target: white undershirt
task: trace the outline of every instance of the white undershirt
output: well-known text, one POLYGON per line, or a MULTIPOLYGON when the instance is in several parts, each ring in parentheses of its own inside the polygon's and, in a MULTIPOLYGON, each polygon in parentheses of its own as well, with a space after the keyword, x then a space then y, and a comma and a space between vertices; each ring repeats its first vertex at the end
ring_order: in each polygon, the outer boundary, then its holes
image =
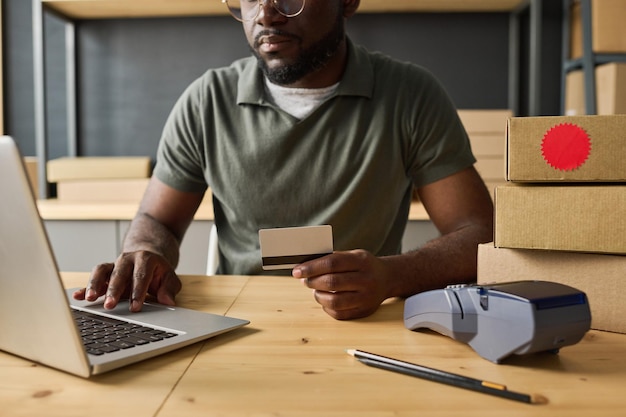
POLYGON ((265 84, 271 98, 277 106, 291 115, 299 119, 302 119, 311 113, 337 90, 339 83, 333 85, 328 87, 311 89, 307 88, 291 88, 278 85, 271 83, 266 77, 265 84))

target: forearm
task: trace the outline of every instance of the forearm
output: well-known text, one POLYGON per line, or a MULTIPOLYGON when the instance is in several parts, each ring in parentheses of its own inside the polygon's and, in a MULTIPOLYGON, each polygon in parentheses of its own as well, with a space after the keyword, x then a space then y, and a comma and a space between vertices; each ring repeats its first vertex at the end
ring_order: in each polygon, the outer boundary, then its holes
POLYGON ((123 243, 123 252, 147 251, 161 255, 168 261, 173 268, 177 266, 179 259, 179 253, 181 240, 165 226, 147 214, 141 212, 136 215, 131 224, 123 243))
POLYGON ((388 277, 390 297, 404 297, 424 291, 441 288, 451 284, 471 282, 476 279, 477 265, 477 248, 478 244, 492 241, 492 228, 488 225, 471 225, 440 237, 429 242, 419 249, 400 255, 386 257, 382 258, 389 268, 390 273, 388 277))

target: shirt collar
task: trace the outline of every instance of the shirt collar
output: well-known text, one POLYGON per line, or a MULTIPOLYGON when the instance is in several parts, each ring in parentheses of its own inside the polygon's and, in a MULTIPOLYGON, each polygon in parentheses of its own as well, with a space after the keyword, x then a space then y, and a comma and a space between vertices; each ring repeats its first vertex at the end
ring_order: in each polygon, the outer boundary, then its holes
MULTIPOLYGON (((363 47, 357 46, 347 37, 348 53, 347 65, 341 81, 335 95, 354 96, 362 96, 368 98, 372 97, 374 85, 373 81, 374 77, 372 65, 369 59, 367 52, 363 47)), ((258 66, 256 57, 249 57, 238 80, 237 104, 241 104, 245 103, 263 105, 270 104, 265 91, 262 72, 258 66)))

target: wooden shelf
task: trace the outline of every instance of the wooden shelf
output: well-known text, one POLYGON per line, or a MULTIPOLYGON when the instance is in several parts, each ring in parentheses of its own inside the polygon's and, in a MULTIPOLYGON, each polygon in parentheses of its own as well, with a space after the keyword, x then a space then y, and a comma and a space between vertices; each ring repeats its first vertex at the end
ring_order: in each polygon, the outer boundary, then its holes
MULTIPOLYGON (((136 213, 139 203, 135 202, 66 202, 55 199, 37 200, 38 209, 41 217, 45 220, 132 220, 136 213)), ((408 219, 417 221, 422 220, 424 221, 429 220, 429 216, 421 203, 414 201, 411 205, 408 219)), ((196 220, 213 220, 213 207, 210 199, 206 199, 200 206, 195 217, 196 220)))
MULTIPOLYGON (((175 17, 190 16, 223 15, 227 14, 226 7, 218 0, 41 0, 46 7, 72 19, 132 18, 143 17, 175 17)), ((505 12, 513 10, 525 2, 524 0, 362 0, 359 10, 362 13, 385 12, 505 12)))

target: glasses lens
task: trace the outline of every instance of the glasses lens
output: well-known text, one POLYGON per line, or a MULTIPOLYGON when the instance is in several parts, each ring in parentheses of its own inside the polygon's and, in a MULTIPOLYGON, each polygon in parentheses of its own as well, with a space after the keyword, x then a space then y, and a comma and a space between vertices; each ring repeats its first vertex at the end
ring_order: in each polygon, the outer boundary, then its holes
MULTIPOLYGON (((231 15, 236 19, 240 21, 244 20, 243 19, 242 14, 241 3, 247 3, 247 1, 243 0, 221 0, 227 7, 231 15)), ((251 4, 256 3, 258 3, 258 0, 254 2, 250 1, 251 4)))
POLYGON ((301 13, 304 8, 305 0, 271 0, 274 7, 278 12, 287 17, 294 17, 301 13))
POLYGON ((284 16, 289 17, 294 17, 300 14, 304 8, 306 0, 223 0, 221 2, 226 4, 231 15, 236 19, 240 21, 249 21, 253 20, 258 16, 259 10, 261 4, 271 4, 275 10, 284 16))

